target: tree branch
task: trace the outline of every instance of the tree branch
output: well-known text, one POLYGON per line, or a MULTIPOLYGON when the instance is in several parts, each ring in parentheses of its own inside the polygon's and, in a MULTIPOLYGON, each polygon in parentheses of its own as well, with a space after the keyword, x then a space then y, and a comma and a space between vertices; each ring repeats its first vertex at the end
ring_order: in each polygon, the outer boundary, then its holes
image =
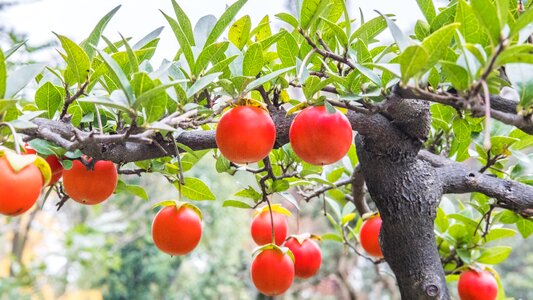
POLYGON ((456 194, 476 192, 484 194, 497 200, 495 206, 511 210, 525 217, 533 217, 533 186, 526 185, 515 181, 503 179, 484 174, 470 169, 463 165, 438 155, 423 150, 419 153, 418 157, 423 160, 429 162, 436 170, 443 184, 443 192, 456 194))

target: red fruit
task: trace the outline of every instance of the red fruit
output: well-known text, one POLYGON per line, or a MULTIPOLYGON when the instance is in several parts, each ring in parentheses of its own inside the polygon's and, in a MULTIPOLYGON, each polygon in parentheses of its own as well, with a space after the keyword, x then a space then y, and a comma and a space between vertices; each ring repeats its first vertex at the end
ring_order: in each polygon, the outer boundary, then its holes
POLYGON ((382 258, 383 256, 379 242, 379 234, 381 227, 382 221, 379 216, 374 216, 363 222, 360 231, 360 241, 361 245, 366 252, 371 255, 378 258, 382 258))
MULTIPOLYGON (((254 217, 251 224, 251 234, 253 239, 257 245, 263 245, 267 244, 272 243, 272 224, 270 215, 270 211, 263 211, 254 217)), ((288 223, 286 218, 283 214, 273 211, 272 214, 273 217, 275 242, 278 246, 282 244, 287 237, 288 227, 288 223)))
POLYGON ((264 110, 260 108, 252 106, 238 106, 226 112, 221 118, 217 126, 216 133, 216 143, 221 153, 229 160, 235 163, 251 163, 256 162, 266 157, 273 148, 276 136, 276 131, 275 126, 269 114, 264 110))
POLYGON ((458 292, 461 300, 494 300, 497 298, 498 290, 497 282, 493 275, 487 271, 483 271, 479 272, 470 269, 462 273, 460 276, 458 284, 458 292))
POLYGON ((259 253, 254 259, 251 266, 251 274, 252 280, 256 288, 262 293, 268 296, 274 296, 282 294, 289 289, 293 281, 295 272, 293 260, 291 258, 288 254, 284 254, 280 249, 273 248, 269 249, 266 249, 259 253))
POLYGON ((43 177, 41 172, 38 167, 33 164, 30 164, 23 168, 19 172, 15 172, 9 163, 5 156, 0 158, 0 213, 9 216, 17 216, 29 210, 36 202, 39 197, 43 182, 43 177))
POLYGON ((71 170, 63 170, 63 184, 65 191, 71 198, 77 202, 84 204, 92 205, 100 203, 110 197, 113 193, 117 184, 118 176, 116 166, 110 161, 97 161, 94 165, 94 169, 92 170, 88 169, 83 163, 78 160, 74 160, 71 170))
POLYGON ((333 163, 341 159, 348 151, 352 143, 352 129, 347 117, 338 111, 332 114, 327 112, 325 106, 310 106, 301 111, 294 119, 291 125, 289 133, 290 143, 296 155, 306 162, 315 165, 324 165, 333 163))
POLYGON ((298 238, 294 237, 290 237, 285 243, 285 247, 289 248, 293 254, 295 258, 295 273, 297 277, 302 278, 308 278, 313 276, 317 273, 320 268, 322 257, 321 251, 317 243, 313 239, 309 238, 303 239, 301 243, 298 238))
MULTIPOLYGON (((45 158, 45 159, 47 163, 48 163, 50 167, 52 172, 52 176, 50 182, 48 183, 48 187, 56 183, 62 176, 63 171, 63 167, 59 161, 59 159, 54 155, 50 155, 45 158)), ((26 154, 37 154, 37 152, 27 144, 24 145, 24 150, 26 154)))
POLYGON ((202 231, 201 218, 197 212, 187 204, 179 207, 174 205, 165 207, 157 213, 152 224, 152 237, 156 246, 162 251, 173 256, 186 254, 192 251, 198 244, 201 238, 202 231))

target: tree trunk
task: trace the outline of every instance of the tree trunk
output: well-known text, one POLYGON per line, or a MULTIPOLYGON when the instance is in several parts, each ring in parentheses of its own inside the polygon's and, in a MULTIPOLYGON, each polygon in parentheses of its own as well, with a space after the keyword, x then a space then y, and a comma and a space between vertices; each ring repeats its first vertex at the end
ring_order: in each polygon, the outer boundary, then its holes
POLYGON ((413 100, 393 99, 387 109, 389 116, 401 133, 396 137, 403 142, 390 145, 391 138, 384 140, 379 137, 360 135, 356 138, 357 152, 368 190, 380 213, 383 221, 380 236, 380 243, 386 260, 395 274, 403 299, 449 299, 445 278, 434 236, 434 220, 438 204, 442 195, 442 186, 436 173, 429 163, 419 160, 416 156, 429 127, 429 111, 427 105, 413 100), (409 136, 404 135, 409 132, 409 136))

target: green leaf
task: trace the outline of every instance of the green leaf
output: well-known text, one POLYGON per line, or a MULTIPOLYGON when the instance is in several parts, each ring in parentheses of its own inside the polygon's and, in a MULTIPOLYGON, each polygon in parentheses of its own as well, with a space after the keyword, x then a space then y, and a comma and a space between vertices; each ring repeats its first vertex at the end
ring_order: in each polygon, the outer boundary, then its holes
POLYGON ((433 0, 417 0, 418 5, 426 19, 428 23, 432 22, 436 15, 436 11, 433 2, 433 0))
POLYGON ((189 44, 189 45, 194 46, 195 44, 194 36, 192 28, 191 23, 188 16, 182 9, 175 0, 172 0, 172 2, 173 8, 175 12, 176 18, 189 44))
POLYGON ((135 97, 129 81, 123 71, 118 64, 113 58, 103 51, 97 50, 106 65, 110 71, 113 79, 118 86, 123 90, 128 101, 131 104, 135 102, 135 97))
POLYGON ((215 166, 217 172, 220 173, 227 172, 231 170, 231 166, 230 161, 223 156, 224 155, 219 155, 219 156, 217 159, 215 166))
POLYGON ((233 43, 241 51, 249 40, 250 33, 251 27, 251 20, 249 15, 245 15, 234 23, 230 28, 228 33, 228 37, 229 41, 233 43))
POLYGON ((343 238, 339 235, 334 233, 328 233, 321 235, 321 239, 324 240, 328 240, 337 242, 341 243, 345 243, 344 242, 343 238))
POLYGON ((279 13, 275 15, 275 16, 282 21, 283 21, 289 24, 294 28, 297 28, 299 23, 298 24, 298 20, 295 17, 288 13, 279 13))
POLYGON ((164 16, 171 27, 173 31, 180 46, 180 49, 184 55, 188 65, 191 70, 194 68, 194 55, 192 51, 192 46, 183 30, 177 21, 163 12, 162 10, 161 12, 164 16))
POLYGON ((459 141, 470 141, 471 137, 471 129, 468 123, 465 119, 459 118, 454 118, 453 122, 452 123, 452 127, 454 131, 455 138, 459 141))
POLYGON ((207 74, 205 75, 219 72, 223 72, 238 56, 239 55, 235 55, 221 61, 217 63, 205 73, 207 74))
POLYGON ((123 111, 127 113, 131 113, 129 106, 109 99, 104 97, 100 97, 88 96, 90 97, 85 97, 77 100, 78 103, 89 103, 99 105, 106 107, 115 108, 123 111))
POLYGON ((424 47, 417 45, 411 45, 404 50, 398 58, 398 62, 400 63, 401 73, 401 78, 403 83, 407 84, 410 79, 417 75, 425 68, 429 58, 429 56, 424 47))
POLYGON ((460 66, 456 64, 446 61, 441 61, 440 63, 442 67, 442 72, 445 76, 451 83, 456 90, 460 91, 468 89, 469 85, 469 78, 467 70, 460 66))
POLYGON ((533 221, 525 218, 520 217, 516 224, 518 230, 524 239, 525 239, 532 235, 533 233, 533 221))
POLYGON ((204 48, 196 60, 196 64, 194 67, 194 74, 199 75, 207 66, 211 62, 215 63, 219 61, 224 58, 224 53, 228 49, 229 43, 227 42, 223 42, 219 43, 215 43, 208 46, 204 48))
POLYGON ((457 3, 455 3, 450 5, 439 13, 430 24, 430 28, 432 32, 437 30, 443 26, 445 25, 453 22, 456 13, 457 7, 457 3))
POLYGON ((408 37, 405 33, 403 33, 395 23, 395 22, 390 19, 385 15, 384 15, 379 12, 378 12, 386 21, 388 27, 398 47, 402 52, 409 46, 413 43, 408 37))
MULTIPOLYGON (((184 180, 185 184, 181 186, 181 192, 183 196, 191 200, 216 200, 215 196, 204 182, 199 179, 190 177, 186 177, 184 180)), ((180 182, 175 182, 174 185, 179 189, 180 182)))
POLYGON ((229 7, 226 10, 218 20, 212 30, 207 39, 205 44, 207 45, 211 44, 216 41, 225 30, 230 23, 233 18, 235 17, 238 12, 247 1, 248 0, 239 0, 233 4, 229 7))
POLYGON ((56 34, 56 35, 60 41, 62 46, 68 56, 64 57, 68 67, 73 73, 75 79, 77 83, 81 84, 87 80, 91 66, 91 62, 89 57, 85 51, 79 46, 75 43, 66 37, 61 35, 56 34))
MULTIPOLYGON (((187 81, 188 80, 177 80, 153 87, 148 90, 144 89, 139 89, 139 96, 136 101, 133 105, 134 108, 136 108, 140 105, 144 106, 153 101, 157 99, 161 100, 161 96, 165 94, 165 90, 169 88, 173 87, 187 81)), ((147 82, 152 81, 146 73, 135 73, 138 74, 142 74, 142 78, 137 79, 134 76, 134 81, 138 80, 143 82, 147 82)), ((148 87, 145 83, 142 87, 147 88, 148 87)), ((162 106, 165 107, 164 103, 162 106)))
POLYGON ((288 181, 286 180, 275 180, 272 185, 272 190, 275 192, 282 192, 287 190, 290 186, 288 181))
POLYGON ((513 45, 505 49, 496 59, 495 66, 501 66, 505 65, 509 63, 519 63, 523 62, 524 63, 533 64, 533 57, 530 52, 533 52, 533 44, 521 44, 519 45, 513 45))
POLYGON ((495 228, 490 230, 490 231, 486 236, 486 242, 504 238, 513 237, 516 233, 517 232, 513 230, 508 228, 495 228))
POLYGON ((120 34, 121 37, 126 48, 126 52, 128 57, 128 62, 130 66, 130 70, 134 73, 139 71, 139 63, 133 51, 133 50, 125 38, 120 34))
POLYGON ((233 207, 240 208, 249 209, 253 208, 253 206, 245 202, 237 200, 227 200, 225 201, 224 201, 222 206, 225 207, 233 207))
POLYGON ((494 45, 498 43, 501 29, 497 9, 493 2, 485 0, 471 0, 471 4, 474 11, 484 30, 485 30, 491 39, 494 45))
POLYGON ((459 30, 466 42, 477 44, 487 45, 488 41, 488 36, 483 29, 473 9, 467 2, 463 0, 459 0, 457 10, 455 17, 455 22, 460 23, 459 30))
POLYGON ((4 59, 6 60, 20 48, 27 43, 24 41, 13 45, 10 49, 6 50, 3 54, 5 56, 4 59))
POLYGON ((354 64, 357 70, 360 71, 363 75, 369 79, 374 83, 379 86, 382 86, 381 78, 374 72, 370 69, 360 64, 354 64))
POLYGON ((38 109, 47 111, 46 118, 51 119, 53 118, 57 110, 61 107, 64 100, 64 93, 65 93, 63 89, 54 85, 50 82, 47 82, 37 90, 35 94, 35 101, 38 109))
POLYGON ((512 37, 519 34, 520 31, 526 27, 533 23, 533 8, 531 7, 528 9, 523 13, 519 16, 514 24, 510 26, 511 28, 509 36, 512 37))
POLYGON ((434 32, 423 41, 422 45, 426 50, 429 56, 428 62, 426 68, 427 71, 436 64, 440 59, 444 58, 449 48, 449 46, 456 29, 461 25, 457 23, 453 23, 445 26, 441 28, 434 32))
POLYGON ((387 22, 384 17, 380 16, 363 23, 356 31, 355 29, 354 33, 350 36, 350 42, 357 38, 363 41, 368 44, 379 34, 384 31, 387 27, 387 22))
POLYGON ((0 50, 0 99, 3 99, 5 94, 6 88, 6 83, 7 73, 6 68, 4 55, 1 49, 0 50))
POLYGON ((322 1, 320 0, 303 0, 301 7, 300 18, 300 25, 303 29, 307 29, 311 26, 311 22, 319 9, 320 6, 322 1))
POLYGON ((129 185, 124 182, 121 180, 119 180, 115 189, 115 193, 117 194, 124 193, 130 194, 138 197, 144 200, 148 200, 149 199, 147 194, 143 187, 136 185, 129 185))
POLYGON ((335 36, 339 42, 343 47, 347 45, 348 45, 348 38, 346 34, 342 28, 338 25, 322 17, 320 17, 331 30, 333 31, 335 36))
POLYGON ((80 45, 87 55, 91 62, 94 57, 96 52, 94 47, 96 47, 101 37, 104 30, 108 23, 115 14, 121 7, 121 5, 119 5, 106 14, 97 24, 87 39, 83 41, 80 45))
POLYGON ((513 86, 517 91, 519 95, 520 101, 520 105, 525 108, 528 108, 533 105, 533 64, 516 63, 506 64, 506 71, 507 75, 513 86))
POLYGON ((296 58, 298 57, 299 49, 298 45, 294 37, 289 33, 282 29, 283 34, 281 38, 280 37, 276 44, 276 49, 279 57, 284 67, 291 66, 296 66, 296 58))
POLYGON ((414 32, 415 30, 415 35, 418 40, 422 40, 427 37, 430 33, 430 28, 429 24, 423 21, 419 20, 418 20, 415 25, 414 32))
POLYGON ((250 38, 254 36, 255 36, 255 41, 258 42, 262 41, 271 36, 272 36, 272 30, 270 26, 269 15, 266 15, 260 22, 257 27, 253 29, 250 33, 250 38))
POLYGON ((146 47, 157 38, 161 33, 164 28, 164 26, 162 26, 158 28, 149 33, 135 44, 131 47, 135 50, 139 50, 145 47, 146 47))
POLYGON ((187 98, 191 97, 197 93, 202 90, 210 84, 214 82, 222 73, 218 72, 219 73, 214 73, 206 75, 207 76, 202 77, 195 82, 194 83, 187 91, 187 98))
POLYGON ((519 139, 511 137, 505 136, 491 136, 490 140, 491 142, 491 153, 495 155, 501 154, 507 152, 508 148, 512 146, 515 143, 519 141, 519 139))
POLYGON ((10 73, 6 80, 6 87, 4 95, 4 98, 8 99, 13 97, 28 84, 44 69, 44 65, 40 64, 31 64, 22 67, 13 72, 10 73))
POLYGON ((252 91, 252 90, 277 77, 295 68, 294 66, 290 67, 289 67, 275 71, 259 78, 251 82, 246 86, 245 91, 246 92, 252 91))
POLYGON ((253 187, 249 186, 248 188, 244 189, 241 190, 236 193, 235 192, 235 196, 246 198, 250 198, 254 200, 255 201, 260 200, 262 197, 261 193, 257 192, 253 187))
POLYGON ((263 50, 260 43, 255 43, 248 47, 248 50, 244 53, 243 68, 243 76, 257 76, 261 70, 263 66, 263 50))
POLYGON ((490 248, 481 250, 481 256, 476 260, 481 263, 493 265, 498 264, 505 260, 510 254, 512 250, 512 248, 507 246, 495 246, 490 248))
POLYGON ((447 229, 449 225, 449 222, 447 217, 446 214, 443 209, 439 207, 437 210, 437 214, 435 220, 435 227, 438 231, 442 233, 446 232, 447 229))

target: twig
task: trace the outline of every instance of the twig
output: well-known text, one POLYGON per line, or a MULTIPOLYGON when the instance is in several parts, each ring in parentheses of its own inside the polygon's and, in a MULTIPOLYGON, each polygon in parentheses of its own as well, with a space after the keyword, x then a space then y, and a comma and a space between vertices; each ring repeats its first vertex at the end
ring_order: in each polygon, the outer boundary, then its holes
POLYGON ((334 60, 342 63, 346 65, 351 69, 355 69, 355 66, 351 61, 344 57, 329 51, 320 49, 304 31, 302 28, 298 28, 298 32, 304 37, 307 42, 317 53, 325 58, 330 58, 334 60))
POLYGON ((84 94, 85 90, 89 83, 87 79, 78 89, 75 94, 71 96, 67 86, 65 84, 66 97, 64 105, 62 111, 60 115, 60 119, 63 120, 67 112, 69 106, 77 99, 84 94))

